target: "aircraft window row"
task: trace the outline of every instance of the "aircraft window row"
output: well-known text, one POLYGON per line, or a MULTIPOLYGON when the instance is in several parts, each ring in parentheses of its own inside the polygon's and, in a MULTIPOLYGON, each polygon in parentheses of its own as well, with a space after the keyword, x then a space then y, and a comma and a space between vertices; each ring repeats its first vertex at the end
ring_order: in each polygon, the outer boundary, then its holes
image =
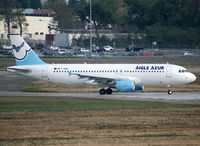
MULTIPOLYGON (((67 70, 62 71, 64 70, 60 71, 62 70, 58 71, 55 71, 54 69, 54 72, 64 73, 68 72, 69 74, 69 72, 74 73, 89 73, 87 72, 91 73, 89 72, 95 73, 97 73, 101 72, 99 73, 103 72, 102 73, 106 72, 110 73, 108 72, 113 73, 118 73, 118 70, 114 71, 116 70, 109 70, 111 71, 105 70, 83 70, 79 71, 75 70, 76 71, 72 70, 66 71, 67 70)), ((162 73, 160 72, 164 73, 164 71, 121 71, 119 72, 130 73, 135 73, 133 72, 138 73, 149 73, 151 72, 154 73, 152 72, 157 73, 155 72, 160 73, 158 72, 162 73)))
POLYGON ((179 74, 180 73, 190 72, 188 70, 179 70, 179 74))

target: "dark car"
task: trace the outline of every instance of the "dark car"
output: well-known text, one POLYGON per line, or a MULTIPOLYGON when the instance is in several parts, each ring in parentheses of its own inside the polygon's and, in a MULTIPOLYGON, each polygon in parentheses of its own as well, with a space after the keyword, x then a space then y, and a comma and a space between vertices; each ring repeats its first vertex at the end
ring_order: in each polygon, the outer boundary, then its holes
POLYGON ((130 45, 127 49, 126 47, 126 52, 132 51, 137 52, 143 51, 144 47, 134 45, 130 45))
POLYGON ((10 50, 8 50, 0 49, 0 54, 3 55, 7 55, 5 56, 9 55, 12 55, 12 51, 10 50))

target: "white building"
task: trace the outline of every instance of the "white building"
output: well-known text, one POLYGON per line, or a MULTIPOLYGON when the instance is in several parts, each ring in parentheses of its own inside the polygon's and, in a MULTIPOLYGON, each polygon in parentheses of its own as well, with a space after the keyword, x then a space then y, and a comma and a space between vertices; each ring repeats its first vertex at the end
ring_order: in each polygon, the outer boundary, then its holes
MULTIPOLYGON (((40 40, 44 41, 45 39, 46 34, 53 34, 57 32, 55 29, 49 29, 52 28, 56 28, 58 23, 53 21, 53 17, 50 17, 49 15, 54 12, 50 10, 41 10, 27 9, 22 13, 24 13, 26 21, 23 26, 23 32, 22 36, 26 39, 35 40, 40 40)), ((7 39, 7 28, 5 22, 2 20, 0 20, 0 39, 7 39)), ((14 22, 12 23, 11 24, 11 29, 10 27, 11 33, 20 33, 20 29, 18 25, 14 22)))

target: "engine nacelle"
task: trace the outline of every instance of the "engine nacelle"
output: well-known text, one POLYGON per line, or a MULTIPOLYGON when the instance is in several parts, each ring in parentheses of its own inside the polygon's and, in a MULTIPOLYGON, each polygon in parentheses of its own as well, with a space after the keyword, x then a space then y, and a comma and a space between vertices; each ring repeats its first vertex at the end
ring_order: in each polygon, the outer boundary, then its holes
POLYGON ((132 80, 124 80, 120 81, 117 81, 116 84, 116 89, 123 92, 129 92, 136 91, 140 91, 144 90, 144 86, 140 85, 135 85, 134 81, 132 80))

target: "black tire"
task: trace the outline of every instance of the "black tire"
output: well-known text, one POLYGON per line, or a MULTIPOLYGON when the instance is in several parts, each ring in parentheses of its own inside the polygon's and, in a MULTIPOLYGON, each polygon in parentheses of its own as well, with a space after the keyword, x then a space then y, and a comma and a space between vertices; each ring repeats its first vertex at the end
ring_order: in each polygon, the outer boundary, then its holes
POLYGON ((99 92, 100 95, 105 95, 106 91, 105 89, 100 89, 99 92))
POLYGON ((106 91, 106 93, 110 95, 111 93, 112 95, 112 89, 110 88, 109 87, 106 91))
POLYGON ((173 93, 172 89, 171 91, 170 89, 168 92, 169 95, 172 95, 173 93))

